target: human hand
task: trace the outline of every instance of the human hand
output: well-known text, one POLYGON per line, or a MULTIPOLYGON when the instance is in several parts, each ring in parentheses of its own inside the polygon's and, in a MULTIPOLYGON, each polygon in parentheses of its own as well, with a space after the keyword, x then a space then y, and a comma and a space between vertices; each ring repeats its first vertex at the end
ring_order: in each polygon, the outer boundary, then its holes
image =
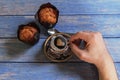
POLYGON ((95 64, 98 68, 103 62, 108 61, 112 62, 112 59, 109 54, 107 50, 103 39, 101 33, 97 32, 79 32, 77 33, 70 38, 70 43, 71 49, 78 58, 84 61, 95 64), (83 50, 79 48, 79 43, 81 39, 85 41, 86 43, 86 48, 83 50))
POLYGON ((70 38, 70 45, 71 49, 78 58, 82 60, 87 62, 92 63, 95 65, 96 65, 97 68, 99 73, 99 80, 118 80, 117 73, 112 59, 107 50, 103 39, 101 33, 97 32, 79 32, 77 33, 70 38), (84 40, 86 43, 86 48, 83 50, 79 48, 80 40, 84 40))

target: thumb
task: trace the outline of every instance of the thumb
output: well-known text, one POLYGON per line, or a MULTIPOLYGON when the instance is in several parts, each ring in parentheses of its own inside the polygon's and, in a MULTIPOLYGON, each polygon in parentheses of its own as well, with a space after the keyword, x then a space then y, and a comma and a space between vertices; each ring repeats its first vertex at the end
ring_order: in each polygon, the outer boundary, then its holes
POLYGON ((86 53, 85 52, 85 51, 81 49, 76 45, 73 43, 72 44, 71 42, 70 47, 72 51, 76 56, 80 58, 82 54, 86 53))

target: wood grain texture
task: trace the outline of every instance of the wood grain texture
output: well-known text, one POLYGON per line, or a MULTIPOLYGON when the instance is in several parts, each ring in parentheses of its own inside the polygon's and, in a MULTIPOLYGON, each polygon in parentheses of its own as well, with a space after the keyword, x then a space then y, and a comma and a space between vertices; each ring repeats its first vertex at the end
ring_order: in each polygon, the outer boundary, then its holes
MULTIPOLYGON (((38 43, 35 45, 31 47, 25 44, 24 44, 16 39, 0 39, 0 62, 52 62, 50 61, 46 58, 46 57, 43 52, 43 44, 45 40, 46 39, 40 39, 38 43)), ((120 46, 119 48, 120 44, 120 38, 105 38, 106 46, 107 46, 110 53, 113 58, 114 62, 120 62, 120 46)), ((81 61, 75 56, 74 56, 67 62, 83 62, 81 61)))
POLYGON ((60 64, 54 63, 0 63, 0 80, 37 80, 35 79, 40 80, 98 80, 98 74, 95 66, 92 65, 87 63, 59 63, 60 64))
MULTIPOLYGON (((74 16, 61 16, 60 15, 59 20, 56 26, 54 27, 57 29, 62 32, 73 33, 75 33, 79 31, 89 30, 92 31, 98 31, 102 33, 104 37, 120 37, 120 15, 74 15, 76 16, 72 15, 74 16)), ((25 24, 32 21, 35 21, 34 16, 0 16, 0 37, 16 37, 18 26, 18 25, 23 24, 25 24)), ((44 36, 46 32, 44 28, 41 26, 40 25, 41 31, 41 38, 46 36, 44 36)))
MULTIPOLYGON (((95 66, 92 65, 87 63, 59 63, 60 64, 54 63, 0 63, 0 80, 36 80, 34 79, 41 80, 98 80, 98 74, 96 69, 95 66)), ((120 80, 120 63, 115 63, 115 64, 117 71, 119 79, 120 80)))
POLYGON ((18 26, 18 25, 26 23, 33 21, 35 21, 34 16, 38 9, 41 4, 48 2, 50 2, 58 8, 60 12, 60 15, 58 23, 55 28, 62 32, 73 33, 80 31, 87 30, 94 31, 98 31, 102 33, 109 51, 115 63, 116 68, 118 75, 119 79, 120 77, 120 14, 120 0, 67 0, 0 0, 0 80, 53 80, 98 80, 98 75, 96 67, 92 65, 79 60, 77 57, 73 56, 68 62, 62 63, 53 63, 47 59, 45 55, 43 53, 43 49, 42 47, 44 42, 46 38, 46 33, 45 29, 40 26, 41 30, 41 38, 39 42, 35 45, 33 46, 29 46, 17 40, 16 37, 18 26))
POLYGON ((0 15, 34 15, 37 11, 40 5, 47 2, 51 2, 53 4, 59 9, 61 15, 62 13, 62 15, 69 14, 120 14, 120 4, 119 6, 120 0, 84 0, 86 1, 82 0, 74 0, 74 3, 73 0, 65 0, 67 1, 63 0, 34 0, 36 1, 30 0, 0 0, 0 15))

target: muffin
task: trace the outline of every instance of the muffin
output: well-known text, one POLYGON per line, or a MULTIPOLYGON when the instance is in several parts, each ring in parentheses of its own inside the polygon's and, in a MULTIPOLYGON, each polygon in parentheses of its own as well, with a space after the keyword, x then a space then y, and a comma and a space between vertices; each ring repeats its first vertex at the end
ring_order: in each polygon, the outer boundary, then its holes
POLYGON ((50 3, 46 3, 42 5, 41 5, 36 15, 37 18, 41 25, 48 29, 54 27, 58 20, 59 12, 57 8, 50 3))
POLYGON ((18 29, 18 35, 17 36, 19 40, 25 43, 32 45, 38 42, 40 35, 40 30, 36 24, 37 23, 32 22, 30 23, 29 23, 25 25, 20 25, 18 29))

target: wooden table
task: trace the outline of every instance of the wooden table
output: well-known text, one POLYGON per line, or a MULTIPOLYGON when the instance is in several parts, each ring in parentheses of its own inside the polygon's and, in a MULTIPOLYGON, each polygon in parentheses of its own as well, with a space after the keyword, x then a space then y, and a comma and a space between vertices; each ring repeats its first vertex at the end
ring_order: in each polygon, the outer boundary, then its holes
POLYGON ((46 58, 42 51, 42 45, 46 38, 44 29, 41 32, 41 37, 38 43, 35 45, 31 47, 17 40, 16 34, 18 27, 18 25, 30 22, 31 21, 35 21, 34 16, 38 9, 41 4, 48 2, 50 2, 56 6, 59 10, 60 11, 60 15, 59 20, 55 28, 62 32, 77 33, 75 32, 86 30, 94 31, 98 31, 102 33, 107 46, 110 53, 114 61, 117 71, 119 78, 120 76, 120 0, 0 0, 0 80, 98 80, 98 73, 96 68, 94 65, 86 63, 82 61, 81 61, 76 57, 75 56, 67 62, 63 63, 53 63, 46 58))

